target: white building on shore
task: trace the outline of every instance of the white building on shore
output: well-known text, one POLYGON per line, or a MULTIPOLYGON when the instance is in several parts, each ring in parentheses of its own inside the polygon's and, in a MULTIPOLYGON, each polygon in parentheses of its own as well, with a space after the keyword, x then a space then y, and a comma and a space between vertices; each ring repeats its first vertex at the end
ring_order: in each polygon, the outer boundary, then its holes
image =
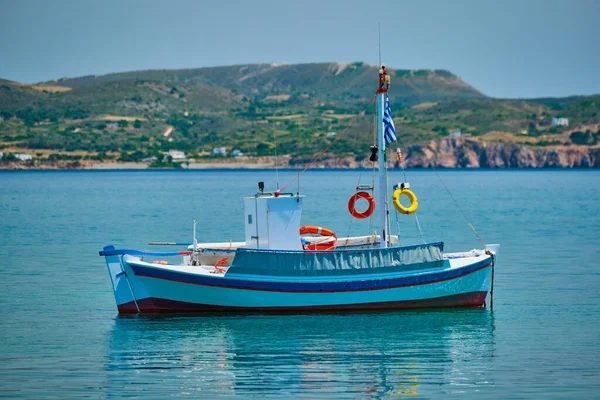
POLYGON ((218 156, 225 156, 227 155, 227 151, 226 148, 222 147, 216 147, 214 148, 213 149, 213 155, 218 156))
POLYGON ((183 151, 173 150, 169 150, 167 156, 170 156, 173 162, 180 162, 187 161, 185 154, 183 151))
POLYGON ((31 154, 19 153, 13 155, 21 161, 28 161, 33 159, 31 154))
POLYGON ((567 118, 553 118, 552 121, 552 126, 565 126, 565 127, 569 125, 569 119, 567 118))

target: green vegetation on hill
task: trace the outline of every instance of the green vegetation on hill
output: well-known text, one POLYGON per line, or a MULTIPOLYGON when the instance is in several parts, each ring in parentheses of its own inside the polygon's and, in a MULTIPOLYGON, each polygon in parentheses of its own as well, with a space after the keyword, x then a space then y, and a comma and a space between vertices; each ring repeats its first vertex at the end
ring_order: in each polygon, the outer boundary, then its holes
MULTIPOLYGON (((135 161, 154 156, 161 162, 164 152, 174 149, 181 150, 196 158, 210 156, 214 147, 237 149, 250 156, 273 155, 276 143, 279 154, 293 154, 298 157, 309 157, 326 147, 373 95, 377 82, 377 68, 363 63, 338 64, 323 63, 319 64, 285 65, 262 64, 193 69, 139 71, 59 80, 30 86, 0 79, 0 147, 7 149, 29 149, 47 158, 70 152, 84 151, 83 158, 135 161)), ((390 70, 392 81, 390 97, 400 142, 410 144, 427 141, 458 130, 486 140, 513 141, 542 145, 558 143, 588 145, 596 143, 593 125, 599 123, 600 96, 574 97, 561 99, 502 100, 487 97, 446 70, 390 70), (570 127, 551 127, 552 117, 569 117, 570 127), (571 133, 573 127, 583 127, 581 135, 571 133)), ((335 154, 363 157, 373 141, 374 106, 370 106, 350 130, 330 151, 335 154)))

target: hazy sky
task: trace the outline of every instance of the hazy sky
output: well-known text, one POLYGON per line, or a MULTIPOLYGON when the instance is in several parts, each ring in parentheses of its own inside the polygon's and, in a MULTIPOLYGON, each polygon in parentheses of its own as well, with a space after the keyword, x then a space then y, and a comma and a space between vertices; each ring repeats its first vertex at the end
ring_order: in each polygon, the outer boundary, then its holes
POLYGON ((30 83, 58 78, 146 69, 183 68, 263 62, 286 62, 290 63, 362 61, 377 64, 377 23, 381 23, 383 61, 391 67, 408 69, 429 68, 450 70, 487 95, 518 98, 600 93, 600 0, 528 0, 392 1, 262 0, 242 1, 74 0, 0 0, 0 78, 30 83))

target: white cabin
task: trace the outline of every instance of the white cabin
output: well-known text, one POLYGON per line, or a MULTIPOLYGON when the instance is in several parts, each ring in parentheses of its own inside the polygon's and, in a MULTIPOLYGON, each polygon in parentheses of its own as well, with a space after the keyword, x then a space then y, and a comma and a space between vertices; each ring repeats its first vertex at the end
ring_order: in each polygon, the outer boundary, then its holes
POLYGON ((299 233, 303 200, 304 196, 297 196, 289 194, 281 194, 278 198, 270 193, 259 193, 253 197, 244 197, 245 215, 245 235, 247 248, 290 250, 302 250, 299 233))

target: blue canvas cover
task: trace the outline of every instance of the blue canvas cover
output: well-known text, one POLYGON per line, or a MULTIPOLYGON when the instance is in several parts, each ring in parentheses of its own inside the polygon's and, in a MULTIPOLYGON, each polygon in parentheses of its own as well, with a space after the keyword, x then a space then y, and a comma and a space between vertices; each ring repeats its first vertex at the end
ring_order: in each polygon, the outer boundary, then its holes
POLYGON ((234 261, 226 274, 246 274, 276 276, 335 276, 340 275, 382 273, 437 268, 443 266, 443 242, 387 248, 326 251, 290 251, 238 248, 234 261))

